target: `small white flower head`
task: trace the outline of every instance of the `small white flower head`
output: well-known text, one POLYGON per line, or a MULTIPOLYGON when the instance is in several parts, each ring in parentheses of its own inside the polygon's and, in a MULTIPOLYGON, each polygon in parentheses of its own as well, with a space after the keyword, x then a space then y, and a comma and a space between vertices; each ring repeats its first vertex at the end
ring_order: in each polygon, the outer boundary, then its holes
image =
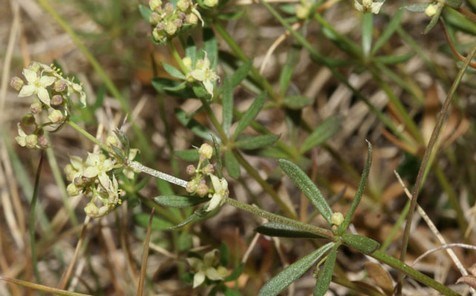
POLYGON ((44 104, 48 106, 50 105, 50 96, 47 87, 51 86, 57 79, 56 77, 48 75, 38 69, 37 65, 33 65, 24 69, 22 72, 28 84, 25 85, 21 88, 18 97, 27 97, 33 95, 37 95, 38 99, 44 104))
POLYGON ((186 67, 187 72, 185 73, 187 81, 192 82, 197 81, 202 83, 208 93, 213 97, 214 86, 215 82, 220 78, 212 68, 211 70, 211 64, 205 52, 205 57, 196 61, 195 66, 191 65, 191 60, 186 60, 187 64, 183 63, 186 67))
POLYGON ((354 6, 357 10, 361 12, 368 13, 370 12, 374 14, 378 14, 385 0, 379 0, 373 1, 375 0, 361 0, 362 2, 361 4, 358 0, 354 0, 354 6))
POLYGON ((194 273, 193 284, 193 288, 200 286, 204 282, 206 278, 213 281, 222 281, 228 275, 228 270, 224 267, 220 265, 219 260, 219 253, 217 249, 215 249, 205 254, 203 260, 201 260, 198 258, 187 258, 187 261, 191 267, 194 273))
POLYGON ((221 206, 225 201, 229 194, 228 186, 228 182, 223 178, 219 178, 211 173, 210 178, 211 180, 214 193, 211 195, 211 199, 208 204, 205 210, 205 211, 209 212, 221 206))
POLYGON ((332 225, 339 226, 344 222, 344 217, 342 213, 338 212, 334 212, 331 217, 331 221, 332 225))
POLYGON ((109 188, 111 181, 107 173, 114 168, 115 161, 109 158, 107 158, 104 154, 100 153, 89 153, 87 158, 85 162, 86 168, 83 172, 82 176, 89 178, 93 178, 97 177, 101 185, 105 188, 109 188))

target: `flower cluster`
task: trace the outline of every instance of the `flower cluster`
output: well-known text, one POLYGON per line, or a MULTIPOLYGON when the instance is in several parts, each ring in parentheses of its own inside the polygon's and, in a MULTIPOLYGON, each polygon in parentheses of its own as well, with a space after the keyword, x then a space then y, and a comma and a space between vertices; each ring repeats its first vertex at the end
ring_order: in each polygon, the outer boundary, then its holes
POLYGON ((214 165, 209 162, 213 155, 213 148, 208 144, 203 144, 199 149, 199 161, 197 167, 190 165, 187 168, 187 173, 193 177, 191 181, 189 181, 186 187, 187 192, 195 194, 201 197, 207 197, 211 198, 206 207, 205 211, 209 212, 221 206, 229 195, 227 179, 217 177, 214 173, 214 165), (207 186, 207 176, 209 181, 207 186), (209 185, 211 182, 211 189, 209 185))
POLYGON ((222 281, 228 275, 228 270, 224 267, 220 265, 219 258, 219 253, 217 249, 215 249, 205 254, 203 260, 196 258, 187 258, 187 261, 190 265, 194 272, 193 284, 193 288, 200 286, 204 282, 206 278, 213 281, 222 281))
MULTIPOLYGON (((71 182, 67 187, 67 191, 70 196, 82 195, 88 198, 89 202, 84 210, 88 216, 95 218, 103 216, 121 204, 124 193, 119 187, 118 175, 121 174, 130 179, 134 178, 134 172, 126 166, 122 159, 117 159, 117 150, 122 148, 121 143, 115 135, 110 135, 106 141, 109 153, 101 152, 89 153, 85 161, 79 157, 75 156, 70 157, 70 163, 64 168, 67 180, 71 182)), ((131 149, 127 152, 129 161, 134 159, 138 151, 137 149, 131 149)))
POLYGON ((194 64, 190 57, 186 57, 182 59, 183 64, 185 68, 185 74, 187 82, 195 82, 197 81, 202 83, 208 93, 213 97, 214 83, 220 78, 212 68, 211 70, 211 64, 207 56, 202 59, 198 59, 194 64))
POLYGON ((160 43, 164 42, 173 37, 184 28, 196 25, 199 20, 203 23, 201 16, 197 9, 197 4, 192 2, 192 0, 178 0, 175 5, 170 2, 163 4, 161 0, 149 0, 149 6, 152 11, 149 20, 153 28, 152 34, 154 41, 160 43))
POLYGON ((33 63, 22 71, 26 81, 18 77, 13 77, 11 81, 11 86, 19 92, 18 97, 26 97, 35 96, 35 100, 30 107, 30 112, 24 116, 18 126, 18 135, 16 140, 20 146, 30 148, 46 148, 48 143, 44 135, 44 130, 47 126, 50 131, 56 131, 65 123, 69 116, 73 97, 78 97, 82 107, 86 106, 86 95, 81 85, 70 80, 64 77, 60 71, 54 67, 39 63, 33 63))
POLYGON ((362 0, 362 3, 356 0, 354 0, 354 6, 358 11, 366 13, 370 12, 374 14, 378 14, 385 0, 375 0, 377 1, 371 0, 362 0))

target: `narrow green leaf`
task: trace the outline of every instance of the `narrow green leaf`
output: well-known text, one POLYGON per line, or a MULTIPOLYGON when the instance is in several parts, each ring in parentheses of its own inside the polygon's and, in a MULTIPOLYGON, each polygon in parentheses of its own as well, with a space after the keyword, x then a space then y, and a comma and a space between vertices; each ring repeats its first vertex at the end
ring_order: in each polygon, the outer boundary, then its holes
POLYGON ((382 63, 388 65, 393 65, 406 62, 411 58, 413 57, 415 53, 413 52, 409 52, 401 55, 378 56, 373 58, 375 62, 382 63))
POLYGON ((166 63, 162 63, 164 70, 170 75, 175 78, 181 79, 185 79, 185 77, 183 73, 178 69, 171 65, 166 63))
MULTIPOLYGON (((155 216, 152 219, 152 223, 151 227, 152 229, 157 231, 166 230, 173 225, 170 222, 155 216)), ((135 223, 139 226, 146 228, 148 227, 148 224, 150 215, 144 213, 140 213, 133 216, 133 219, 135 223)))
POLYGON ((363 253, 364 254, 370 254, 377 250, 380 246, 380 245, 381 244, 374 240, 364 236, 347 233, 346 233, 342 235, 343 240, 346 245, 355 249, 363 253))
POLYGON ((335 244, 332 249, 329 253, 323 267, 319 272, 316 284, 313 295, 316 296, 324 296, 329 288, 333 273, 337 255, 339 244, 335 244))
POLYGON ((267 134, 269 135, 258 135, 260 136, 247 137, 239 139, 235 142, 235 146, 238 148, 245 150, 252 150, 270 146, 274 144, 279 138, 279 136, 271 134, 267 134))
POLYGON ((331 226, 332 224, 331 219, 332 211, 321 192, 319 190, 311 180, 298 166, 293 163, 289 161, 284 159, 280 159, 279 164, 281 168, 291 180, 305 195, 312 203, 331 226))
POLYGON ((197 149, 190 149, 186 150, 174 151, 174 155, 181 159, 186 161, 189 162, 198 162, 199 158, 199 154, 197 149))
POLYGON ((298 110, 303 108, 311 103, 311 100, 308 98, 304 96, 298 95, 294 95, 296 96, 291 96, 285 97, 283 102, 286 107, 293 110, 298 110))
POLYGON ((342 235, 347 228, 351 222, 353 216, 360 202, 366 186, 368 176, 370 171, 370 167, 372 162, 372 146, 369 141, 367 141, 368 145, 368 151, 366 163, 364 167, 360 182, 357 190, 351 205, 346 215, 343 223, 339 227, 339 231, 342 235))
POLYGON ((411 12, 415 12, 417 13, 424 12, 429 5, 429 1, 428 3, 417 3, 404 6, 402 7, 405 9, 411 12))
POLYGON ((175 230, 183 227, 191 223, 193 223, 201 221, 205 219, 209 216, 210 213, 205 211, 205 210, 201 208, 199 209, 198 209, 191 215, 185 219, 185 220, 178 224, 174 226, 168 227, 167 230, 175 230))
POLYGON ((238 123, 237 127, 234 133, 233 138, 236 138, 252 121, 258 114, 264 105, 266 95, 267 94, 263 93, 256 98, 250 107, 244 114, 238 123))
POLYGON ((372 55, 375 55, 380 48, 385 44, 386 44, 389 39, 394 33, 400 25, 401 19, 403 15, 404 10, 399 8, 396 14, 392 16, 390 23, 385 27, 385 29, 381 35, 376 41, 373 48, 372 49, 372 55))
POLYGON ((309 254, 290 265, 281 272, 276 276, 267 282, 261 289, 258 295, 263 296, 270 296, 277 295, 292 283, 298 279, 318 261, 335 243, 331 242, 324 245, 317 250, 309 254))
POLYGON ((270 236, 277 237, 305 238, 322 238, 314 233, 307 232, 289 225, 272 222, 259 226, 255 230, 259 233, 270 236))
POLYGON ((314 147, 319 145, 325 142, 339 131, 340 127, 340 118, 336 116, 333 116, 328 118, 323 122, 306 138, 301 146, 300 151, 302 154, 308 151, 314 147))
POLYGON ((232 151, 227 150, 224 154, 224 163, 227 170, 231 177, 235 179, 239 178, 240 174, 240 165, 238 161, 235 156, 234 156, 232 151))
MULTIPOLYGON (((287 53, 287 58, 286 63, 282 69, 279 80, 279 90, 280 94, 284 95, 286 94, 292 79, 295 67, 298 63, 298 61, 302 48, 302 47, 297 45, 293 45, 287 53)), ((292 5, 293 8, 296 5, 292 5)), ((292 107, 287 106, 290 108, 292 107)))
POLYGON ((472 35, 476 35, 476 23, 463 15, 455 9, 447 7, 448 8, 444 9, 443 15, 446 22, 450 25, 464 32, 472 35))
POLYGON ((233 88, 234 88, 240 84, 247 76, 252 67, 252 62, 249 60, 238 67, 238 68, 233 74, 230 78, 231 86, 233 88))
POLYGON ((163 195, 154 198, 154 201, 159 204, 163 206, 178 208, 180 208, 191 207, 204 202, 208 201, 208 199, 204 198, 197 197, 191 196, 187 196, 167 195, 163 195))
POLYGON ((149 22, 150 18, 150 16, 152 12, 150 8, 144 5, 140 4, 139 5, 139 11, 143 19, 147 22, 149 22))
POLYGON ((211 68, 215 69, 217 64, 218 58, 218 47, 216 39, 213 30, 210 28, 204 28, 203 32, 204 48, 205 52, 207 52, 207 56, 210 62, 211 68))
POLYGON ((438 8, 436 14, 432 16, 430 22, 426 27, 423 33, 423 34, 427 34, 437 23, 441 15, 442 9, 443 8, 438 8))
POLYGON ((229 136, 230 128, 232 123, 233 117, 233 110, 234 106, 233 99, 233 88, 230 79, 225 79, 223 85, 222 89, 223 93, 222 100, 223 116, 222 125, 223 129, 228 136, 229 136))

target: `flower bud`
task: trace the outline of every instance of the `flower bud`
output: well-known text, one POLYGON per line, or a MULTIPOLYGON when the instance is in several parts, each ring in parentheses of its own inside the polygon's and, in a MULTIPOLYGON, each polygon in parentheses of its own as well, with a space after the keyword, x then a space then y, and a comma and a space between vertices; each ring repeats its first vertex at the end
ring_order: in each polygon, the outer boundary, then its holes
POLYGON ((191 25, 195 25, 197 24, 199 19, 198 16, 193 13, 192 14, 188 14, 185 21, 187 25, 188 24, 191 25))
POLYGON ((186 186, 186 191, 189 193, 195 193, 195 191, 196 191, 198 187, 197 180, 194 179, 194 180, 189 181, 186 186))
POLYGON ((44 135, 40 135, 39 137, 38 135, 38 145, 41 149, 45 149, 48 148, 48 140, 44 135))
POLYGON ((59 95, 54 95, 51 99, 50 104, 53 106, 60 106, 64 101, 63 96, 59 95))
POLYGON ((25 145, 26 147, 31 149, 36 147, 38 143, 38 136, 34 134, 29 134, 31 135, 27 135, 25 139, 25 145))
POLYGON ((343 214, 339 212, 336 212, 332 214, 331 219, 331 223, 334 225, 339 226, 343 223, 344 219, 343 214))
POLYGON ((149 6, 152 11, 154 11, 162 6, 162 1, 160 0, 153 0, 149 1, 149 6))
POLYGON ((178 28, 177 27, 174 23, 169 21, 169 23, 168 21, 165 27, 165 31, 166 31, 168 35, 174 35, 177 31, 178 28))
POLYGON ((53 84, 53 89, 57 92, 62 92, 66 90, 67 86, 67 85, 66 81, 65 81, 61 79, 62 80, 59 80, 55 81, 54 86, 53 84))
POLYGON ((49 113, 48 118, 52 123, 59 123, 63 121, 64 121, 65 117, 64 116, 60 110, 56 110, 54 109, 49 113))
POLYGON ((206 143, 204 144, 202 144, 198 151, 200 156, 200 159, 211 159, 213 155, 213 147, 206 143))
POLYGON ((208 194, 209 190, 208 186, 204 183, 200 183, 195 191, 197 195, 201 197, 205 197, 208 194))
POLYGON ((188 165, 186 168, 186 172, 187 174, 192 176, 193 175, 196 173, 196 169, 194 165, 188 165))
POLYGON ((162 19, 160 15, 158 13, 154 12, 152 12, 149 18, 149 22, 153 25, 157 25, 162 19))
POLYGON ((204 5, 205 5, 209 7, 214 7, 218 4, 218 0, 204 0, 204 5))
POLYGON ((66 189, 69 196, 74 196, 79 195, 80 192, 78 188, 72 183, 70 183, 67 187, 66 189))
POLYGON ((37 101, 33 103, 30 106, 30 112, 33 114, 39 114, 42 110, 42 104, 39 102, 37 101))
POLYGON ((88 203, 84 209, 84 210, 86 214, 87 215, 91 217, 97 217, 99 214, 99 210, 97 206, 92 202, 88 203))
POLYGON ((164 7, 164 11, 166 15, 172 15, 174 11, 174 8, 172 3, 166 3, 164 7))
POLYGON ((214 165, 210 164, 208 164, 202 169, 202 173, 205 175, 209 175, 214 173, 214 165))
POLYGON ((12 78, 10 82, 10 86, 15 89, 15 90, 20 91, 20 90, 23 86, 24 85, 24 81, 20 78, 16 76, 12 78))
POLYGON ((191 3, 190 2, 189 0, 179 0, 177 3, 177 7, 180 11, 184 12, 189 8, 191 3))
POLYGON ((436 4, 432 4, 428 5, 426 9, 425 10, 425 14, 429 17, 431 18, 432 17, 437 13, 438 9, 438 4, 434 3, 436 4))

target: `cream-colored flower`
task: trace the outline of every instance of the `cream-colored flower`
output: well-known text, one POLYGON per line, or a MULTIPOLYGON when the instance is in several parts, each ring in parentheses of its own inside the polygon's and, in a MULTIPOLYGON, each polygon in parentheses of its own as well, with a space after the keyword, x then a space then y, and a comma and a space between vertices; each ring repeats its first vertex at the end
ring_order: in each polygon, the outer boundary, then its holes
POLYGON ((380 1, 368 0, 362 0, 361 4, 358 0, 354 0, 354 6, 358 11, 366 13, 370 12, 374 14, 378 14, 384 2, 384 0, 380 1))
POLYGON ((19 93, 18 97, 25 97, 30 96, 34 94, 38 97, 40 101, 44 103, 45 105, 50 106, 50 96, 48 92, 47 87, 52 85, 57 79, 56 77, 44 75, 43 76, 41 72, 37 72, 30 67, 24 69, 22 73, 25 77, 28 83, 22 87, 19 93))
POLYGON ((219 265, 218 250, 214 249, 204 255, 204 259, 202 260, 195 258, 187 258, 187 260, 194 272, 193 284, 193 288, 200 286, 205 280, 207 278, 211 280, 216 281, 224 280, 228 273, 227 269, 224 267, 219 265))
POLYGON ((100 153, 89 153, 87 158, 85 162, 86 168, 83 173, 83 177, 91 178, 98 177, 100 184, 105 188, 109 188, 111 181, 107 173, 107 172, 111 171, 114 167, 114 160, 107 158, 104 154, 100 153))
POLYGON ((210 62, 206 55, 203 59, 198 60, 193 68, 186 74, 187 80, 191 82, 196 81, 201 82, 204 86, 207 92, 213 97, 214 84, 219 78, 215 71, 210 68, 210 62))
POLYGON ((206 208, 207 212, 211 211, 221 206, 225 201, 229 194, 228 186, 228 182, 223 178, 219 178, 212 174, 210 176, 214 192, 206 208))

